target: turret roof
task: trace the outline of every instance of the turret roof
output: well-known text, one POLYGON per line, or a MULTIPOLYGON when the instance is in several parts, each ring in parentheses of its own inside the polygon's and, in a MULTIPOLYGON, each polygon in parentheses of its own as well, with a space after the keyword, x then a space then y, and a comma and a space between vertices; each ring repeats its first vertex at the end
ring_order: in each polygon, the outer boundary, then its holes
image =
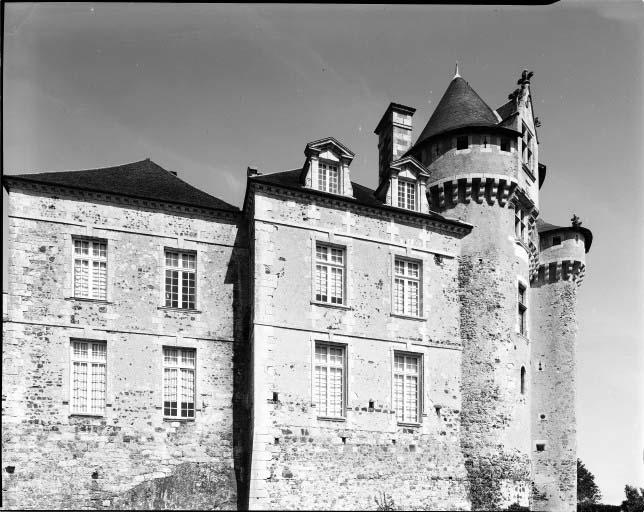
POLYGON ((424 129, 416 142, 415 147, 432 137, 436 135, 461 128, 474 126, 479 127, 497 127, 499 120, 494 112, 463 78, 457 75, 452 80, 424 129))
POLYGON ((91 191, 108 193, 206 208, 229 211, 240 211, 236 207, 206 193, 192 186, 147 158, 146 160, 105 168, 76 171, 50 172, 14 175, 3 175, 3 185, 8 189, 11 181, 22 181, 91 191))
POLYGON ((580 225, 578 226, 559 226, 545 222, 541 218, 537 218, 536 225, 537 231, 539 235, 553 231, 575 231, 584 235, 585 251, 587 254, 592 244, 593 238, 592 232, 588 229, 580 225))

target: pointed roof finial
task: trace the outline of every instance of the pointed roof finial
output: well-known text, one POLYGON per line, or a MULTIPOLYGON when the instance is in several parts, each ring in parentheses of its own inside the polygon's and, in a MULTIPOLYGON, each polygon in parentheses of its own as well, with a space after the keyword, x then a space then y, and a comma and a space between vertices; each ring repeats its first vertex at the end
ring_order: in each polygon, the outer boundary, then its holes
POLYGON ((455 74, 453 78, 455 78, 460 77, 458 63, 458 61, 456 61, 455 70, 455 74))

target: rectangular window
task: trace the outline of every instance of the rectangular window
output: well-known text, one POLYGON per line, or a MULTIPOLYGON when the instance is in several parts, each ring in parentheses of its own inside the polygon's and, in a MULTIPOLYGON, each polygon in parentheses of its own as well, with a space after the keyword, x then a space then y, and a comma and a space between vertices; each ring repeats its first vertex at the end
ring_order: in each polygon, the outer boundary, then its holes
POLYGON ((395 257, 394 288, 394 313, 409 316, 420 316, 421 263, 395 257))
POLYGON ((345 410, 345 347, 328 343, 316 342, 315 349, 314 399, 319 416, 330 417, 343 417, 345 410))
POLYGON ((421 366, 420 356, 394 352, 394 406, 398 422, 413 423, 418 423, 420 416, 420 388, 421 366))
POLYGON ((509 138, 507 137, 501 137, 500 148, 500 150, 506 152, 510 152, 511 150, 511 143, 509 138))
POLYGON ((468 136, 458 136, 456 140, 456 149, 458 150, 467 149, 468 147, 468 136))
POLYGON ((106 343, 89 341, 71 341, 71 414, 104 415, 106 399, 106 343))
POLYGON ((107 300, 107 244, 105 241, 82 239, 74 239, 74 267, 73 271, 74 289, 74 297, 95 299, 100 300, 107 300))
POLYGON ((333 304, 345 304, 345 270, 346 264, 345 253, 345 249, 337 247, 316 243, 316 250, 315 294, 316 300, 333 304))
POLYGON ((195 287, 196 277, 196 254, 194 253, 165 250, 165 306, 170 307, 184 309, 195 309, 196 305, 195 299, 196 299, 195 287))
POLYGON ((319 190, 337 194, 339 191, 339 170, 337 165, 325 162, 319 162, 318 169, 318 188, 319 190))
POLYGON ((518 288, 518 313, 519 333, 525 336, 527 335, 527 320, 526 291, 526 287, 519 283, 518 288))
POLYGON ((195 383, 196 349, 170 348, 163 348, 163 410, 164 417, 175 418, 194 418, 195 412, 195 396, 196 392, 195 383))
POLYGON ((410 181, 399 179, 398 182, 398 207, 412 210, 416 210, 416 200, 415 202, 416 194, 416 184, 410 181))

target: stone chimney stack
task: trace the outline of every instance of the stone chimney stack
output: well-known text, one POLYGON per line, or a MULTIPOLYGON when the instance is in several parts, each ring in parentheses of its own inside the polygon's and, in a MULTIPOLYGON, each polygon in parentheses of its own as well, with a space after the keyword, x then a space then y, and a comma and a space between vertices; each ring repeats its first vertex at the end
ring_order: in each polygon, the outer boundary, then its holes
POLYGON ((379 182, 381 182, 384 176, 388 177, 389 164, 403 156, 411 147, 412 139, 412 117, 416 110, 414 108, 391 102, 377 126, 374 133, 379 136, 378 146, 379 154, 379 182))

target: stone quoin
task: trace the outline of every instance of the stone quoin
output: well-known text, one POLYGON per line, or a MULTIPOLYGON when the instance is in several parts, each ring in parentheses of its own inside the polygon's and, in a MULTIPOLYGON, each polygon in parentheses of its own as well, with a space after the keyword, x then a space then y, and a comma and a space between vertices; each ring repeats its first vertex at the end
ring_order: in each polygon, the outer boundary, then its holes
POLYGON ((412 138, 414 108, 391 102, 376 128, 379 156, 375 191, 351 180, 352 150, 333 136, 307 143, 302 166, 271 174, 249 167, 242 209, 200 191, 149 160, 102 169, 3 175, 9 199, 9 252, 7 293, 3 300, 2 493, 4 508, 376 509, 376 499, 392 499, 396 508, 426 510, 492 510, 518 505, 536 510, 559 511, 576 509, 576 428, 575 401, 576 301, 593 235, 575 215, 568 227, 542 221, 538 196, 545 179, 530 88, 532 73, 524 71, 507 103, 493 111, 457 72, 415 143, 412 138))

